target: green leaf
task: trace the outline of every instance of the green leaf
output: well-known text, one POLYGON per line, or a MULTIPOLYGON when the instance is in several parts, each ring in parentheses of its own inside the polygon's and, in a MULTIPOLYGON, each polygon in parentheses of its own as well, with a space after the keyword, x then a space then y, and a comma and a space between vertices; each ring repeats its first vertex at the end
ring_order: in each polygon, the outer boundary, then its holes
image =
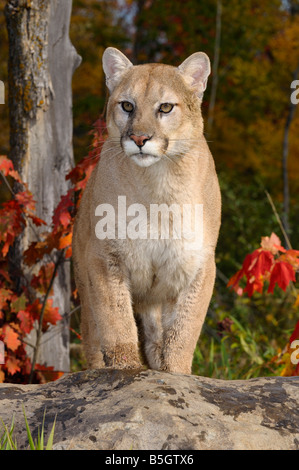
POLYGON ((1 421, 4 429, 4 433, 0 439, 0 450, 17 450, 17 447, 16 442, 13 442, 12 436, 14 429, 14 418, 13 416, 11 427, 9 431, 8 429, 1 418, 1 421))
POLYGON ((24 406, 22 405, 24 417, 25 419, 26 428, 29 444, 31 450, 36 450, 34 443, 29 426, 26 416, 24 406))
POLYGON ((53 444, 54 436, 56 421, 56 415, 55 417, 51 432, 50 433, 50 437, 49 435, 48 441, 46 446, 46 450, 52 450, 53 444))
POLYGON ((25 309, 27 301, 25 294, 23 293, 22 295, 15 300, 11 302, 11 311, 18 313, 20 311, 25 309))
POLYGON ((254 349, 253 350, 254 346, 252 347, 251 347, 247 344, 243 336, 244 335, 240 335, 240 342, 244 350, 251 358, 254 362, 260 365, 263 364, 263 361, 261 357, 260 358, 254 349))

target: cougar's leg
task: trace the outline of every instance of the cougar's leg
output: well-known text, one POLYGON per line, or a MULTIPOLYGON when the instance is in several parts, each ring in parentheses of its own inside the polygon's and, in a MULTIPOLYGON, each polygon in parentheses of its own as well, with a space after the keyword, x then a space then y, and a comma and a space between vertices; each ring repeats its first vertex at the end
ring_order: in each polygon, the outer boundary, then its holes
POLYGON ((205 318, 212 294, 215 280, 215 266, 214 259, 209 259, 205 264, 189 287, 189 288, 182 291, 175 303, 169 303, 164 306, 162 315, 163 333, 163 360, 162 369, 167 371, 181 373, 190 374, 194 352, 205 318))
POLYGON ((90 256, 85 282, 82 316, 82 331, 83 341, 89 367, 94 368, 102 367, 104 362, 106 366, 118 368, 137 368, 141 367, 138 351, 138 337, 136 324, 134 318, 129 288, 126 278, 120 267, 113 257, 107 260, 90 256))
POLYGON ((138 306, 137 309, 142 325, 142 331, 143 347, 147 362, 150 368, 158 370, 161 369, 162 336, 161 311, 161 305, 157 304, 153 305, 146 305, 138 306))

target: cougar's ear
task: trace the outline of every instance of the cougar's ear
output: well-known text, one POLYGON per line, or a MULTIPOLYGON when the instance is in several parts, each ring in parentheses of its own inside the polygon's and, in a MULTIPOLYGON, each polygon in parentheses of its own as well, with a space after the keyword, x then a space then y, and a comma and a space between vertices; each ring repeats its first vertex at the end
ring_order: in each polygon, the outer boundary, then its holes
POLYGON ((108 47, 104 52, 102 59, 103 67, 106 78, 106 83, 108 88, 111 93, 120 81, 122 77, 126 70, 133 66, 133 65, 126 56, 117 49, 116 48, 108 47))
POLYGON ((206 88, 208 76, 210 75, 211 69, 209 57, 205 53, 201 52, 197 52, 188 57, 178 68, 180 72, 184 77, 187 82, 196 92, 201 97, 206 88))

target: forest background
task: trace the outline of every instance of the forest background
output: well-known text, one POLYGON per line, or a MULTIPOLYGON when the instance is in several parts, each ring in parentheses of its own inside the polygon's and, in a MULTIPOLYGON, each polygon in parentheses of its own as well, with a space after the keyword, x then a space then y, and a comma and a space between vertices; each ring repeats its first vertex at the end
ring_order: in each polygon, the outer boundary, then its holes
MULTIPOLYGON (((94 124, 103 114, 107 95, 101 63, 101 55, 106 47, 113 46, 123 51, 134 63, 161 62, 177 66, 189 55, 197 51, 204 51, 210 56, 213 69, 203 101, 203 114, 205 122, 205 135, 215 160, 223 197, 222 225, 217 251, 217 276, 214 294, 201 338, 194 357, 193 372, 218 378, 242 379, 262 375, 290 375, 295 372, 285 355, 290 337, 299 318, 295 286, 290 286, 284 291, 276 287, 271 295, 265 291, 242 296, 227 287, 228 281, 241 267, 246 255, 259 248, 262 237, 276 233, 286 248, 288 239, 293 248, 299 248, 299 131, 299 112, 291 102, 291 83, 299 76, 299 0, 226 1, 210 0, 73 0, 73 7, 70 34, 71 40, 83 60, 73 77, 74 152, 77 163, 88 154, 92 140, 91 132, 94 124), (285 234, 281 230, 278 218, 284 224, 285 234)), ((2 2, 0 16, 0 79, 7 84, 8 41, 2 2)), ((9 127, 8 106, 0 106, 0 155, 9 155, 9 127)), ((79 333, 80 314, 77 310, 71 320, 73 344, 80 344, 79 333)), ((81 357, 73 356, 71 369, 76 370, 84 367, 81 357)), ((10 197, 3 184, 0 188, 2 201, 10 197)))

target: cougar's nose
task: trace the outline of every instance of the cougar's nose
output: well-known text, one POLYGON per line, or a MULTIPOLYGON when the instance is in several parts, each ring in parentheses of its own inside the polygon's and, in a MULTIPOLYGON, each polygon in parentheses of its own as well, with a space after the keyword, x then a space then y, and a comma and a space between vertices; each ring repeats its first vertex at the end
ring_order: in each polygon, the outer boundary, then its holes
POLYGON ((144 146, 145 144, 150 138, 148 135, 143 135, 139 136, 132 134, 128 137, 130 137, 130 139, 134 141, 136 145, 140 148, 144 146))

